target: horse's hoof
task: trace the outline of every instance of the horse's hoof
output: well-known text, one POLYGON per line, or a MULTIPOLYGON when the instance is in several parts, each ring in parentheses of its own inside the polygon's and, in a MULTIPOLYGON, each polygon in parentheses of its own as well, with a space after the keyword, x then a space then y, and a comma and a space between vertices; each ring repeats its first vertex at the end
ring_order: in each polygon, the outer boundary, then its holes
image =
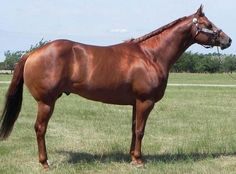
POLYGON ((46 164, 41 165, 43 166, 44 170, 49 170, 49 166, 50 165, 46 164))
POLYGON ((41 163, 44 169, 47 170, 49 169, 49 165, 47 161, 46 161, 42 163, 41 163))
POLYGON ((142 168, 145 167, 144 161, 143 163, 141 160, 132 160, 130 164, 138 168, 142 168))

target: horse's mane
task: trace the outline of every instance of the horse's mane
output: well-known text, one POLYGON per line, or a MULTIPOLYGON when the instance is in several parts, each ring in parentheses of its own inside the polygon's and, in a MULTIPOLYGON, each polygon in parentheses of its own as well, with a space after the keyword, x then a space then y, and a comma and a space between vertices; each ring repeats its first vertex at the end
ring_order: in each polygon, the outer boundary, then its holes
POLYGON ((137 38, 133 38, 126 41, 124 42, 129 43, 138 43, 146 40, 152 37, 161 33, 165 30, 171 27, 172 27, 178 23, 186 19, 187 18, 186 16, 181 18, 180 18, 170 23, 159 28, 158 29, 151 32, 143 36, 137 38))

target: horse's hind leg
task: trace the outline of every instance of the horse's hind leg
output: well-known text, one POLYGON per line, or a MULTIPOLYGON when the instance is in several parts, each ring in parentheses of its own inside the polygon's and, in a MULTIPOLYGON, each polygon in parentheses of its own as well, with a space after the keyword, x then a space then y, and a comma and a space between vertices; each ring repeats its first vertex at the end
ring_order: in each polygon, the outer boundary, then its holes
POLYGON ((49 120, 53 112, 55 102, 47 104, 43 102, 39 101, 41 102, 38 102, 38 108, 37 119, 35 125, 35 130, 37 138, 38 148, 39 161, 45 169, 49 167, 47 160, 47 154, 45 140, 45 135, 48 123, 49 120))

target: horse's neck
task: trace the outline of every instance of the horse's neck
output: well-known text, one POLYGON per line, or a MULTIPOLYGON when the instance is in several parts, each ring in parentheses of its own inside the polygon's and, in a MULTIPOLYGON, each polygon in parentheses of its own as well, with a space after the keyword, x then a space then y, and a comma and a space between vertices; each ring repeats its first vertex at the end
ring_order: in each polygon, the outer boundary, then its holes
POLYGON ((191 27, 187 26, 186 22, 181 22, 181 23, 177 25, 167 29, 161 33, 150 38, 140 43, 141 48, 156 62, 158 63, 168 72, 171 67, 177 60, 188 47, 192 44, 193 44, 190 34, 190 28, 191 27))

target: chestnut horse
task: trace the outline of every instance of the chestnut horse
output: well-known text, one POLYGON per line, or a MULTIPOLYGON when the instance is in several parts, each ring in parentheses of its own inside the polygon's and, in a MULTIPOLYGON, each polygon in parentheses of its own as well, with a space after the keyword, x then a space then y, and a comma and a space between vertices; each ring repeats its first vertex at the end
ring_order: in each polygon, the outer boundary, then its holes
POLYGON ((133 106, 132 122, 132 138, 130 152, 132 161, 131 163, 138 166, 143 164, 141 157, 141 144, 147 118, 155 103, 163 97, 166 87, 170 68, 187 48, 195 43, 211 46, 220 46, 223 50, 231 45, 231 40, 223 31, 218 29, 204 14, 201 7, 192 15, 181 18, 150 33, 141 37, 124 42, 116 45, 108 46, 93 46, 74 42, 67 40, 59 40, 53 41, 23 56, 16 65, 11 83, 6 96, 6 101, 1 120, 0 139, 6 139, 11 132, 21 109, 23 86, 23 82, 39 105, 35 127, 38 145, 39 161, 44 168, 48 168, 47 155, 45 141, 45 135, 48 123, 53 111, 56 100, 64 93, 68 94, 74 93, 91 100, 112 104, 125 105, 129 105, 133 106))

